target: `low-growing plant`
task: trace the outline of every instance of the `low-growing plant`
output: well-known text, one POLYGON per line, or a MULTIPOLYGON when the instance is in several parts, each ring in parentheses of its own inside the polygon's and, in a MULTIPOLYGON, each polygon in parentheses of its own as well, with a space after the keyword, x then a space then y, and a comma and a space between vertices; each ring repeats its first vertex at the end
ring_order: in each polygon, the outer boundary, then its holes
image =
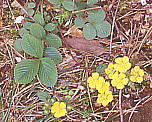
POLYGON ((101 103, 104 106, 108 105, 113 99, 112 91, 110 91, 110 85, 111 83, 112 87, 116 87, 118 89, 124 89, 127 84, 129 85, 136 82, 136 83, 140 83, 143 82, 144 70, 139 67, 140 66, 136 66, 132 68, 131 67, 131 63, 129 62, 129 58, 126 56, 122 57, 119 57, 115 59, 115 63, 109 63, 107 68, 105 70, 106 77, 105 78, 100 76, 98 72, 92 73, 92 77, 91 75, 87 80, 88 83, 90 88, 94 88, 94 89, 98 90, 99 94, 98 95, 97 103, 101 103), (109 82, 110 81, 112 82, 109 82))
MULTIPOLYGON (((56 65, 60 63, 62 59, 62 56, 58 50, 59 47, 62 46, 62 42, 59 36, 54 33, 57 28, 57 24, 52 22, 48 23, 46 23, 44 19, 42 14, 37 13, 33 16, 34 22, 32 23, 27 22, 23 24, 23 28, 20 29, 19 34, 21 38, 17 39, 14 43, 14 47, 19 51, 23 51, 29 55, 33 56, 28 59, 22 61, 17 64, 14 70, 14 77, 16 82, 21 83, 25 83, 23 84, 30 83, 37 75, 37 79, 43 84, 47 86, 54 86, 57 80, 58 76, 56 65), (43 45, 46 41, 47 47, 43 45)), ((33 4, 29 4, 30 8, 34 7, 33 4)))
MULTIPOLYGON (((95 10, 91 10, 87 11, 87 15, 86 17, 86 12, 82 13, 77 13, 76 16, 78 17, 76 17, 74 22, 76 26, 81 27, 79 28, 83 28, 83 34, 85 38, 85 39, 90 40, 94 39, 97 36, 102 38, 107 37, 110 35, 111 29, 111 24, 107 21, 105 19, 106 15, 105 11, 101 8, 95 10)), ((92 7, 94 7, 94 3, 95 5, 98 1, 99 0, 92 1, 94 0, 87 0, 87 2, 83 2, 83 1, 76 2, 76 5, 81 5, 77 7, 78 11, 80 9, 84 9, 92 7)))

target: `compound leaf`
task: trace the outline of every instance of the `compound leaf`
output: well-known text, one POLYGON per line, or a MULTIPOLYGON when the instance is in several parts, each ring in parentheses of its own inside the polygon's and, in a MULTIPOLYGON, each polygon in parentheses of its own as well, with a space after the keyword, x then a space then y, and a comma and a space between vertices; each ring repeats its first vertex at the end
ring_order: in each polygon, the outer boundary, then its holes
POLYGON ((83 27, 85 23, 84 19, 81 17, 76 17, 74 22, 77 27, 83 27))
POLYGON ((33 18, 34 18, 35 22, 41 25, 44 25, 45 22, 44 21, 43 15, 41 14, 35 14, 33 18))
POLYGON ((88 24, 85 24, 83 28, 83 32, 85 39, 90 40, 94 39, 96 36, 96 31, 94 27, 91 23, 86 23, 88 24))
POLYGON ((111 29, 111 25, 108 21, 104 21, 101 23, 99 23, 95 25, 97 32, 97 36, 102 37, 100 38, 108 37, 110 35, 111 29))
POLYGON ((14 77, 16 82, 25 84, 31 82, 38 72, 39 66, 39 60, 37 59, 27 59, 25 60, 24 60, 18 63, 15 68, 14 71, 14 77))
POLYGON ((56 30, 54 29, 58 26, 57 25, 53 23, 49 23, 45 25, 45 30, 47 31, 51 31, 56 30))
POLYGON ((41 83, 47 86, 54 86, 57 80, 58 76, 56 67, 53 61, 49 58, 42 58, 40 64, 39 72, 38 75, 41 83))
POLYGON ((28 32, 25 28, 21 28, 19 32, 19 35, 22 37, 27 34, 29 34, 29 30, 28 32))
POLYGON ((65 0, 63 1, 62 2, 62 3, 65 9, 69 11, 72 11, 73 9, 73 4, 72 0, 65 0))
POLYGON ((36 38, 30 34, 26 35, 23 37, 22 43, 22 47, 25 52, 32 56, 34 56, 38 58, 41 58, 43 56, 43 52, 44 46, 43 41, 41 41, 41 40, 36 38))
POLYGON ((31 25, 30 32, 34 37, 41 39, 45 36, 45 32, 44 28, 39 24, 35 23, 31 25))
POLYGON ((35 3, 34 2, 30 2, 29 4, 28 2, 28 8, 35 8, 35 3))
POLYGON ((46 40, 47 44, 51 46, 51 47, 60 48, 58 47, 62 46, 62 42, 59 36, 58 36, 54 34, 50 34, 52 33, 49 34, 46 36, 46 40))
POLYGON ((54 47, 50 47, 46 48, 46 49, 44 53, 44 56, 51 58, 54 62, 55 64, 59 64, 61 62, 62 58, 62 56, 60 52, 54 47))
POLYGON ((38 92, 37 95, 39 98, 39 100, 41 100, 45 102, 47 102, 48 98, 49 98, 53 97, 51 95, 50 96, 48 92, 38 92))
POLYGON ((22 47, 21 42, 22 44, 22 39, 17 39, 16 41, 15 39, 13 46, 14 44, 14 48, 18 51, 22 51, 23 50, 22 47))

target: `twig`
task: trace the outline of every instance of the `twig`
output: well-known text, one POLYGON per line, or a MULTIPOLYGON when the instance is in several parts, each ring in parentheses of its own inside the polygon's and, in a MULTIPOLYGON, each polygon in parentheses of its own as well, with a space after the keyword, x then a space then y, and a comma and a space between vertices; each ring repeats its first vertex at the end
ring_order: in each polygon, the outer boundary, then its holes
POLYGON ((113 18, 112 27, 110 39, 110 50, 109 50, 111 54, 112 48, 112 43, 114 30, 115 22, 116 18, 116 14, 118 10, 118 5, 119 7, 120 0, 119 0, 117 6, 116 10, 115 11, 114 17, 113 18))
POLYGON ((119 104, 120 116, 121 122, 123 122, 123 117, 122 104, 122 99, 121 101, 122 93, 122 89, 120 89, 119 94, 119 104))
POLYGON ((73 11, 72 14, 74 14, 87 11, 91 10, 100 9, 102 8, 100 7, 95 7, 93 8, 89 8, 77 11, 73 11))

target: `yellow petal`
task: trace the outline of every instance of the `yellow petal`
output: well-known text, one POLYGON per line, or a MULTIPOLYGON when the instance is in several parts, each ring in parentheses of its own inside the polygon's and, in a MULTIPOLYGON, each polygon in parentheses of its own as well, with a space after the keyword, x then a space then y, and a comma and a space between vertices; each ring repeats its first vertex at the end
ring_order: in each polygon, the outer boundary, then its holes
POLYGON ((126 85, 127 85, 128 81, 128 78, 124 78, 122 81, 123 84, 126 85))
POLYGON ((66 108, 66 104, 63 102, 61 102, 60 105, 60 109, 62 109, 66 108))
POLYGON ((120 73, 119 76, 120 79, 122 79, 126 77, 127 76, 123 73, 120 73))
POLYGON ((99 73, 95 72, 97 73, 92 73, 92 78, 97 79, 98 79, 99 75, 99 73))
POLYGON ((137 77, 137 82, 140 83, 143 81, 143 77, 137 77))
POLYGON ((123 57, 123 62, 125 63, 129 62, 129 58, 126 56, 123 57))
POLYGON ((103 100, 102 103, 103 106, 107 106, 109 102, 107 100, 103 100))
POLYGON ((89 84, 89 82, 93 82, 95 80, 91 77, 89 77, 87 81, 89 84))
POLYGON ((144 76, 144 72, 141 68, 138 73, 139 73, 140 76, 144 76))
POLYGON ((95 82, 91 81, 93 82, 89 82, 89 87, 91 88, 95 88, 96 86, 95 82))
POLYGON ((126 63, 125 66, 125 67, 128 71, 131 67, 131 63, 126 63))
POLYGON ((114 64, 110 63, 109 62, 108 68, 110 68, 110 69, 114 68, 114 64))
POLYGON ((133 82, 136 82, 136 76, 130 76, 130 80, 133 82))
POLYGON ((122 63, 122 59, 123 58, 119 57, 115 59, 115 62, 118 63, 122 63))
POLYGON ((135 66, 134 69, 136 71, 137 71, 141 68, 139 66, 135 66))
POLYGON ((121 84, 119 84, 115 87, 118 89, 123 89, 124 87, 124 85, 120 83, 121 84))
POLYGON ((108 68, 106 68, 105 71, 106 74, 110 74, 111 72, 112 71, 108 68))

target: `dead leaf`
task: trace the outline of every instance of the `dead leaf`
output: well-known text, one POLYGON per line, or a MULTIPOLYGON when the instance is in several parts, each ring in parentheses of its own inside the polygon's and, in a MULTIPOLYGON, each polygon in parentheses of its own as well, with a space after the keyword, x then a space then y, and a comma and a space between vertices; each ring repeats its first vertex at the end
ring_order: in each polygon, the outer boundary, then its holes
POLYGON ((79 28, 74 25, 74 26, 71 27, 64 35, 64 36, 69 35, 73 36, 71 37, 76 37, 80 38, 83 37, 83 33, 82 32, 79 28))
POLYGON ((83 38, 65 38, 66 44, 71 47, 79 50, 82 51, 94 54, 95 55, 100 55, 106 52, 108 50, 102 46, 98 41, 94 40, 86 40, 83 38))

